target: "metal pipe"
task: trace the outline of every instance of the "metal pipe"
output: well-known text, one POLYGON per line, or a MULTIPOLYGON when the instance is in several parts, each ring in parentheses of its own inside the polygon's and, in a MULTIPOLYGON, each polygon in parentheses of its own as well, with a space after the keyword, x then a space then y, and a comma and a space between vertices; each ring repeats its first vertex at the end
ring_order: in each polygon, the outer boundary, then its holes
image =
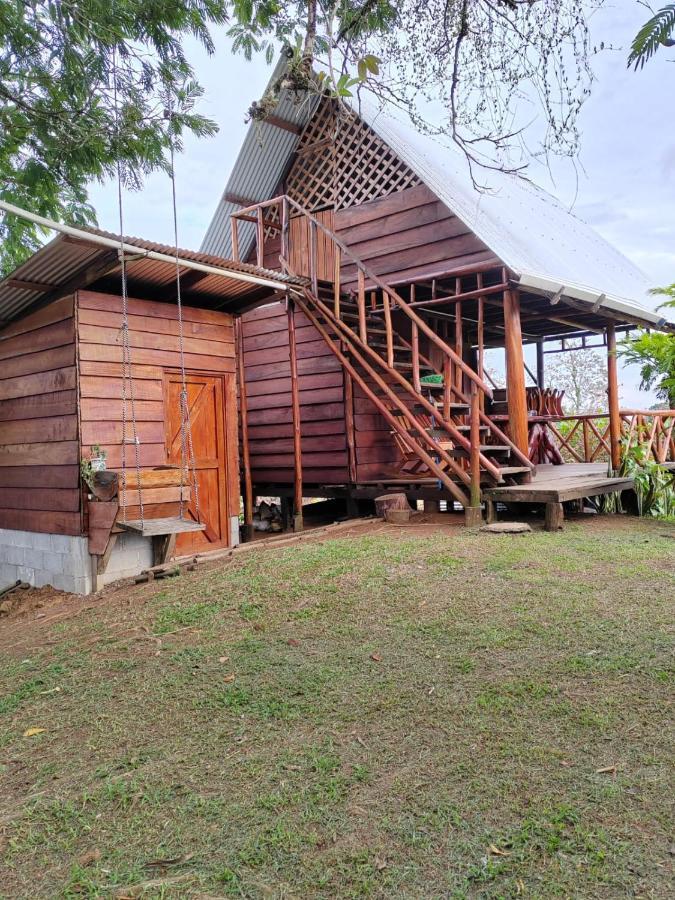
MULTIPOLYGON (((168 263, 175 267, 177 261, 176 256, 150 250, 112 238, 110 238, 57 222, 30 212, 0 199, 0 210, 17 216, 45 228, 68 235, 84 242, 118 250, 125 254, 129 254, 138 257, 139 253, 145 258, 168 263)), ((280 290, 289 290, 300 294, 301 288, 277 280, 182 258, 178 256, 178 263, 180 267, 209 274, 228 278, 232 280, 254 284, 280 290)))

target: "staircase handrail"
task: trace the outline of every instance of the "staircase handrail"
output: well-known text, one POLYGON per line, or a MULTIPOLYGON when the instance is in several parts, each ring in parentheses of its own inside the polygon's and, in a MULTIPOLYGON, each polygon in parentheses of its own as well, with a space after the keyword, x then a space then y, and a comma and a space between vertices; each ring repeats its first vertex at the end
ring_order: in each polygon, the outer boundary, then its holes
MULTIPOLYGON (((450 360, 489 398, 493 397, 492 390, 464 360, 418 316, 401 295, 380 278, 329 228, 321 222, 308 210, 288 195, 282 194, 274 198, 237 210, 233 217, 244 218, 259 210, 286 203, 302 215, 325 234, 361 271, 367 279, 376 285, 391 298, 405 314, 443 353, 450 360)), ((271 223, 282 232, 284 223, 271 223)), ((259 224, 258 232, 262 231, 262 223, 259 224)), ((316 279, 315 271, 312 280, 316 279)))

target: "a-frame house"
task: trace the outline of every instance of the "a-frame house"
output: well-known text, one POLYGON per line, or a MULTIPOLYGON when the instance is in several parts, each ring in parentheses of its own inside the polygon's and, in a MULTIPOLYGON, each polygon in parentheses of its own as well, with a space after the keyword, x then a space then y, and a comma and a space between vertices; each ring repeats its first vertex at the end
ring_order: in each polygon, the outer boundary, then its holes
MULTIPOLYGON (((618 469, 620 436, 631 423, 620 412, 614 350, 617 332, 639 325, 664 328, 664 320, 641 304, 650 284, 635 266, 547 193, 516 176, 474 168, 475 180, 489 183, 479 191, 462 152, 363 102, 350 116, 334 100, 283 93, 272 117, 252 123, 201 248, 308 278, 303 296, 289 305, 284 299, 243 316, 241 350, 245 378, 242 396, 244 461, 248 493, 294 495, 297 515, 301 495, 364 497, 394 486, 432 502, 441 498, 471 509, 509 487, 512 500, 527 500, 543 478, 533 480, 535 462, 561 462, 551 431, 562 414, 559 392, 546 386, 544 353, 579 346, 608 347, 608 423, 580 422, 587 452, 571 459, 596 463, 592 471, 567 469, 567 492, 546 492, 554 521, 560 500, 613 488, 599 460, 610 458, 618 469), (491 347, 505 348, 507 387, 498 390, 489 380, 484 353, 491 347), (526 368, 522 346, 537 345, 536 373, 526 368)), ((659 454, 673 459, 672 419, 658 422, 659 454)), ((275 83, 284 71, 281 63, 271 79, 275 83)))

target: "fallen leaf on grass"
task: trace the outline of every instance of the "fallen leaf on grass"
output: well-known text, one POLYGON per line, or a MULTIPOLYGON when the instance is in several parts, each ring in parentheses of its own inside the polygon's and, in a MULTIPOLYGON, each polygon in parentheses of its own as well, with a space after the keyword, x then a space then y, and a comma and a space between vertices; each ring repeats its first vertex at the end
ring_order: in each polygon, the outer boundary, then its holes
POLYGON ((377 857, 375 857, 375 868, 379 871, 383 871, 387 866, 387 862, 377 857))
POLYGON ((228 656, 222 656, 218 659, 221 664, 226 662, 229 661, 230 657, 228 656))
POLYGON ((616 764, 604 767, 602 767, 596 770, 596 774, 617 774, 617 768, 616 764))
POLYGON ((382 658, 381 654, 377 652, 373 652, 370 656, 370 659, 376 662, 381 662, 382 658))
POLYGON ((80 867, 84 868, 91 865, 101 859, 101 852, 98 848, 87 851, 78 858, 78 863, 80 867))
POLYGON ((494 845, 495 844, 490 844, 488 850, 493 855, 502 857, 506 857, 511 856, 509 852, 502 850, 494 845))
POLYGON ((289 646, 293 647, 297 647, 301 644, 300 643, 297 639, 293 638, 289 638, 287 642, 289 646))
POLYGON ((560 761, 560 765, 564 767, 568 768, 572 767, 573 763, 568 760, 564 759, 560 761))
POLYGON ((235 673, 230 673, 226 675, 225 675, 223 679, 224 683, 230 683, 234 681, 236 676, 235 677, 235 673))
POLYGON ((46 730, 45 728, 37 727, 31 727, 26 730, 23 734, 24 737, 31 737, 45 732, 46 730))

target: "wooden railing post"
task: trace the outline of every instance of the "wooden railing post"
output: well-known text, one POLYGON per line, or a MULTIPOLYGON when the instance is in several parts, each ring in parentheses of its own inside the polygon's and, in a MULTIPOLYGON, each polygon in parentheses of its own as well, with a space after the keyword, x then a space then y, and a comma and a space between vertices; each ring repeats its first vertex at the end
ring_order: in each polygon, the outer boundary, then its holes
POLYGON ((358 277, 357 300, 358 310, 359 336, 364 343, 367 343, 366 301, 365 298, 365 276, 362 270, 358 267, 358 277))
POLYGON ((480 479, 481 475, 480 454, 480 412, 478 388, 476 384, 472 382, 470 394, 470 440, 471 444, 470 453, 470 506, 465 511, 465 519, 467 527, 477 527, 481 521, 481 494, 480 479))
POLYGON ((315 221, 309 221, 309 239, 310 261, 310 277, 312 291, 316 297, 318 293, 318 260, 317 237, 317 229, 315 221))
POLYGON ((411 342, 412 350, 412 371, 413 387, 417 392, 421 392, 420 366, 419 343, 419 335, 417 326, 415 322, 412 322, 411 342))
POLYGON ((341 304, 341 251, 339 247, 335 245, 334 252, 335 253, 334 260, 334 312, 337 319, 340 320, 341 304))
POLYGON ((233 216, 231 219, 232 247, 232 257, 234 261, 238 262, 240 261, 239 254, 238 225, 238 220, 233 216))
POLYGON ((281 256, 286 262, 290 263, 290 250, 289 241, 290 223, 288 199, 284 196, 281 201, 281 256))
POLYGON ((258 207, 256 221, 256 254, 257 264, 259 267, 263 267, 264 261, 264 213, 262 207, 258 207))
POLYGON ((292 417, 294 456, 294 514, 293 523, 294 531, 303 531, 303 513, 302 509, 303 487, 301 433, 301 412, 300 408, 296 344, 295 305, 290 296, 287 300, 287 309, 291 387, 292 417))
POLYGON ((620 432, 621 428, 619 405, 619 395, 616 346, 616 332, 614 324, 606 326, 607 342, 608 404, 609 409, 611 462, 614 472, 619 470, 621 463, 620 432))
POLYGON ((392 326, 390 300, 387 292, 383 290, 383 304, 386 339, 387 365, 392 369, 394 365, 393 333, 392 326))
POLYGON ((242 458, 244 477, 243 501, 244 505, 244 527, 243 532, 244 540, 251 540, 253 535, 253 512, 254 500, 253 496, 248 427, 248 413, 245 374, 243 339, 243 329, 241 316, 234 319, 237 356, 237 369, 239 393, 239 409, 242 438, 242 458))

